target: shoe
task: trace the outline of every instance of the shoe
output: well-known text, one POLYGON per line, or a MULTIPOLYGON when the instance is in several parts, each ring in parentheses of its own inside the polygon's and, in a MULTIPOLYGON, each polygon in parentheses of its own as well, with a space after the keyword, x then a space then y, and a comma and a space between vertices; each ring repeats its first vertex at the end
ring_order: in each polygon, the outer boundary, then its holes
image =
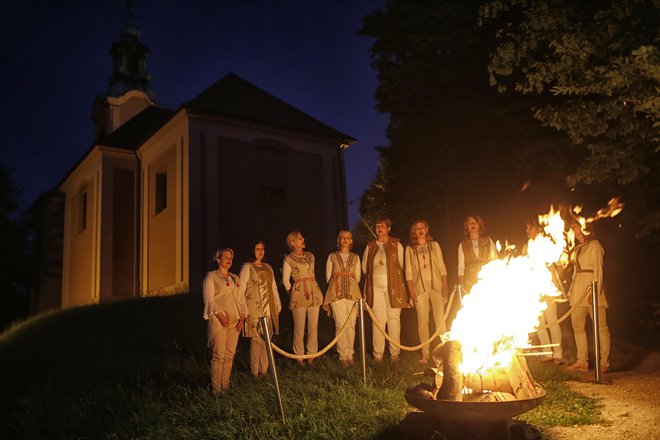
POLYGON ((600 369, 602 374, 609 373, 611 371, 610 368, 610 367, 601 366, 601 368, 600 369))
POLYGON ((383 361, 383 357, 381 356, 375 356, 374 359, 375 362, 378 363, 382 362, 383 361))
POLYGON ((350 365, 348 360, 344 359, 341 359, 340 362, 342 366, 347 367, 350 365))
POLYGON ((578 361, 568 366, 566 369, 570 371, 587 372, 589 371, 589 367, 587 362, 583 361, 578 361))
POLYGON ((306 360, 308 361, 307 362, 308 366, 312 366, 314 362, 314 358, 310 358, 306 360))
POLYGON ((399 362, 400 359, 398 355, 392 355, 390 359, 392 363, 396 363, 399 362))
POLYGON ((546 356, 541 356, 539 359, 540 362, 552 362, 553 360, 552 356, 548 355, 544 355, 546 356))
POLYGON ((418 362, 419 362, 420 365, 425 365, 427 364, 429 360, 429 356, 427 355, 423 355, 422 358, 420 358, 418 362))
POLYGON ((553 358, 552 361, 554 365, 559 366, 563 365, 564 363, 561 358, 553 358))
POLYGON ((355 363, 355 361, 351 358, 347 360, 347 361, 349 365, 349 366, 353 366, 355 363))
POLYGON ((298 360, 296 361, 299 367, 303 367, 305 366, 305 362, 302 360, 298 360))

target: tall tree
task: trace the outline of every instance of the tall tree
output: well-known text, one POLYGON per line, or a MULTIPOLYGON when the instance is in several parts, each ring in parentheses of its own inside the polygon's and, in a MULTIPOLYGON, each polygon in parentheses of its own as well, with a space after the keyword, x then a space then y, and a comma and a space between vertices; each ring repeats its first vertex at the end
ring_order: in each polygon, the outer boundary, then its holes
POLYGON ((607 0, 585 1, 557 0, 494 0, 485 2, 480 11, 481 22, 494 27, 497 41, 489 62, 490 83, 502 92, 511 89, 536 99, 532 114, 543 124, 566 134, 582 158, 581 164, 566 178, 568 185, 613 183, 632 197, 629 207, 642 214, 639 231, 643 234, 660 231, 660 148, 659 144, 660 82, 659 48, 660 30, 657 24, 659 4, 656 0, 607 0))
POLYGON ((360 33, 374 39, 371 50, 372 64, 378 73, 379 84, 375 94, 378 110, 390 114, 387 146, 379 148, 381 164, 377 177, 362 199, 361 211, 366 218, 385 213, 393 217, 396 235, 406 238, 408 226, 417 218, 426 218, 440 240, 454 242, 462 237, 462 217, 470 211, 477 211, 502 227, 513 224, 511 206, 533 209, 528 205, 541 198, 547 203, 557 199, 554 188, 564 174, 566 166, 564 156, 540 156, 539 151, 554 148, 561 142, 539 127, 517 97, 500 96, 489 84, 487 68, 490 50, 494 48, 492 30, 478 25, 480 0, 420 0, 390 0, 384 8, 365 17, 360 33), (520 194, 520 187, 534 177, 534 189, 520 194))
POLYGON ((0 164, 0 314, 0 331, 8 324, 18 318, 27 316, 28 310, 28 297, 27 288, 30 271, 29 260, 26 253, 27 235, 27 230, 20 216, 18 201, 19 189, 13 179, 13 171, 0 164))

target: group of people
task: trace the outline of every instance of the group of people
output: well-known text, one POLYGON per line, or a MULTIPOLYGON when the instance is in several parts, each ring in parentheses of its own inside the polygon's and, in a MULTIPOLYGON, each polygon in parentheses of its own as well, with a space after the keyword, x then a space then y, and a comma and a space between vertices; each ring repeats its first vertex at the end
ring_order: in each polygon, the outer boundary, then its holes
MULTIPOLYGON (((421 343, 429 340, 430 314, 441 333, 446 332, 445 305, 449 298, 448 277, 441 247, 431 236, 428 223, 423 220, 415 221, 410 228, 410 242, 404 249, 400 239, 390 236, 391 219, 378 217, 374 225, 375 239, 367 243, 361 258, 352 251, 353 237, 351 231, 341 230, 337 238, 337 250, 327 257, 325 274, 328 287, 324 295, 316 280, 314 254, 306 250, 305 237, 298 231, 293 231, 285 237, 289 250, 282 263, 282 283, 289 297, 289 307, 293 316, 293 353, 301 358, 297 361, 300 366, 314 363, 314 357, 301 357, 318 353, 318 321, 321 307, 334 318, 339 360, 344 365, 353 365, 356 319, 356 302, 363 297, 373 312, 372 353, 376 362, 382 361, 385 353, 385 337, 376 326, 383 322, 390 340, 389 353, 391 362, 398 362, 400 353, 401 309, 412 307, 416 308, 418 333, 421 343)), ((263 242, 256 242, 252 250, 252 261, 243 265, 238 276, 229 272, 235 252, 227 247, 217 250, 214 260, 219 268, 208 273, 203 282, 204 317, 207 321, 208 344, 211 349, 211 386, 216 394, 228 389, 234 354, 240 332, 250 338, 250 370, 253 378, 266 373, 269 365, 259 318, 266 316, 270 332, 278 333, 282 306, 278 292, 275 273, 270 265, 264 262, 265 247, 263 242)), ((598 281, 601 309, 601 323, 602 367, 609 370, 609 335, 605 315, 606 302, 602 288, 602 245, 581 231, 575 237, 583 241, 574 252, 575 270, 570 298, 585 298, 572 316, 579 360, 569 368, 581 371, 588 369, 585 324, 586 316, 590 312, 587 295, 577 295, 593 278, 598 281)), ((495 244, 486 234, 484 222, 478 215, 469 215, 464 222, 464 240, 458 245, 458 279, 465 293, 470 291, 482 266, 498 256, 495 244)), ((554 317, 550 307, 545 318, 550 325, 553 344, 562 342, 554 306, 554 317)), ((427 343, 421 350, 420 364, 426 364, 430 357, 430 348, 427 343)), ((549 360, 562 358, 560 344, 549 360)))

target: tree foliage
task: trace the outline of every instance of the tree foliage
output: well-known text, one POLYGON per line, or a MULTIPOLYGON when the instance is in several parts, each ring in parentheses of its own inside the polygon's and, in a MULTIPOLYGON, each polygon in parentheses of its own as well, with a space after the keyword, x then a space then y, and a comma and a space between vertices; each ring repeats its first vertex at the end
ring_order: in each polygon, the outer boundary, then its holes
POLYGON ((30 272, 29 259, 27 255, 27 229, 20 216, 18 201, 19 189, 13 179, 13 171, 0 164, 0 314, 0 331, 14 319, 27 316, 28 308, 27 286, 30 272))
POLYGON ((492 28, 478 25, 480 0, 451 0, 440 2, 433 0, 391 0, 384 8, 365 17, 360 34, 373 38, 371 51, 372 65, 378 73, 379 84, 375 94, 378 110, 390 114, 387 146, 379 147, 380 167, 376 178, 362 199, 361 212, 368 220, 381 213, 392 217, 396 234, 405 239, 408 226, 417 218, 426 218, 439 239, 454 242, 462 237, 462 219, 467 213, 476 211, 494 219, 496 210, 499 223, 513 223, 500 214, 507 211, 500 206, 528 206, 531 200, 557 200, 539 195, 551 191, 567 172, 567 156, 547 152, 560 150, 561 139, 540 127, 517 96, 503 96, 490 86, 486 68, 493 45, 492 28), (523 183, 533 178, 535 194, 518 192, 523 183))
POLYGON ((660 53, 657 45, 660 35, 657 21, 659 6, 656 0, 600 0, 587 2, 566 0, 493 0, 485 3, 480 10, 480 22, 494 27, 497 45, 492 52, 488 68, 490 83, 502 92, 512 89, 537 100, 532 113, 542 124, 566 134, 582 156, 581 164, 566 178, 569 185, 613 182, 622 186, 631 185, 627 192, 644 195, 638 208, 646 213, 643 230, 659 229, 658 191, 660 186, 659 136, 660 88, 660 53))

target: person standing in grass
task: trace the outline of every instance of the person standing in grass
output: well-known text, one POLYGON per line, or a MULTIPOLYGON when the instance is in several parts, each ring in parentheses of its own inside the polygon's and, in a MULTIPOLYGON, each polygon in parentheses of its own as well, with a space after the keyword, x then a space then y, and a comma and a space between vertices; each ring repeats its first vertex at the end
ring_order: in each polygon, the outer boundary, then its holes
MULTIPOLYGON (((305 239, 299 231, 292 231, 287 236, 286 241, 291 252, 284 258, 282 270, 283 284, 290 297, 289 307, 293 313, 294 327, 293 352, 297 355, 305 355, 304 339, 305 327, 307 323, 307 354, 315 354, 318 350, 318 322, 320 308, 323 302, 323 296, 315 277, 315 256, 310 252, 305 252, 305 239)), ((298 360, 299 366, 304 366, 304 360, 298 360)), ((311 365, 313 361, 312 357, 306 362, 311 365)))
POLYGON ((341 230, 337 238, 337 246, 339 250, 330 254, 327 259, 326 266, 326 279, 328 286, 323 307, 328 312, 335 318, 335 334, 338 335, 350 316, 351 318, 344 333, 337 342, 337 349, 340 361, 345 366, 353 364, 355 332, 357 313, 351 314, 355 304, 360 298, 361 293, 358 285, 361 275, 361 266, 359 256, 351 251, 353 244, 353 237, 351 232, 347 230, 341 230))
MULTIPOLYGON (((401 309, 411 307, 405 285, 403 273, 404 257, 404 250, 398 238, 390 237, 391 219, 382 217, 375 220, 376 240, 369 241, 363 254, 362 265, 362 270, 365 275, 365 281, 363 287, 363 295, 376 318, 386 330, 388 334, 395 344, 389 344, 391 362, 399 361, 400 348, 396 344, 400 344, 401 325, 400 321, 401 309)), ((373 322, 373 358, 378 362, 382 360, 385 347, 385 337, 373 322)))
POLYGON ((268 263, 262 262, 265 255, 265 246, 263 241, 257 241, 252 250, 253 257, 251 262, 245 263, 242 267, 239 275, 240 279, 240 294, 244 296, 248 311, 247 324, 244 335, 250 338, 250 370, 253 378, 258 378, 259 374, 267 374, 269 363, 265 342, 258 328, 260 317, 267 317, 270 333, 275 334, 279 333, 279 314, 282 309, 273 270, 268 263))
MULTIPOLYGON (((435 325, 443 333, 447 332, 444 317, 444 305, 448 298, 448 278, 441 248, 438 242, 434 241, 430 233, 428 223, 424 220, 418 220, 410 227, 410 245, 405 248, 405 271, 408 290, 416 308, 420 343, 429 339, 429 311, 432 312, 435 325)), ((423 365, 429 361, 430 355, 430 345, 422 347, 422 356, 418 362, 423 365)))
POLYGON ((222 248, 215 253, 214 262, 218 264, 218 269, 208 272, 203 283, 204 312, 203 316, 207 323, 207 341, 211 351, 211 386, 214 394, 218 394, 229 389, 232 365, 239 335, 247 312, 247 308, 244 298, 239 291, 239 277, 229 271, 232 265, 234 254, 233 250, 229 248, 222 248))

